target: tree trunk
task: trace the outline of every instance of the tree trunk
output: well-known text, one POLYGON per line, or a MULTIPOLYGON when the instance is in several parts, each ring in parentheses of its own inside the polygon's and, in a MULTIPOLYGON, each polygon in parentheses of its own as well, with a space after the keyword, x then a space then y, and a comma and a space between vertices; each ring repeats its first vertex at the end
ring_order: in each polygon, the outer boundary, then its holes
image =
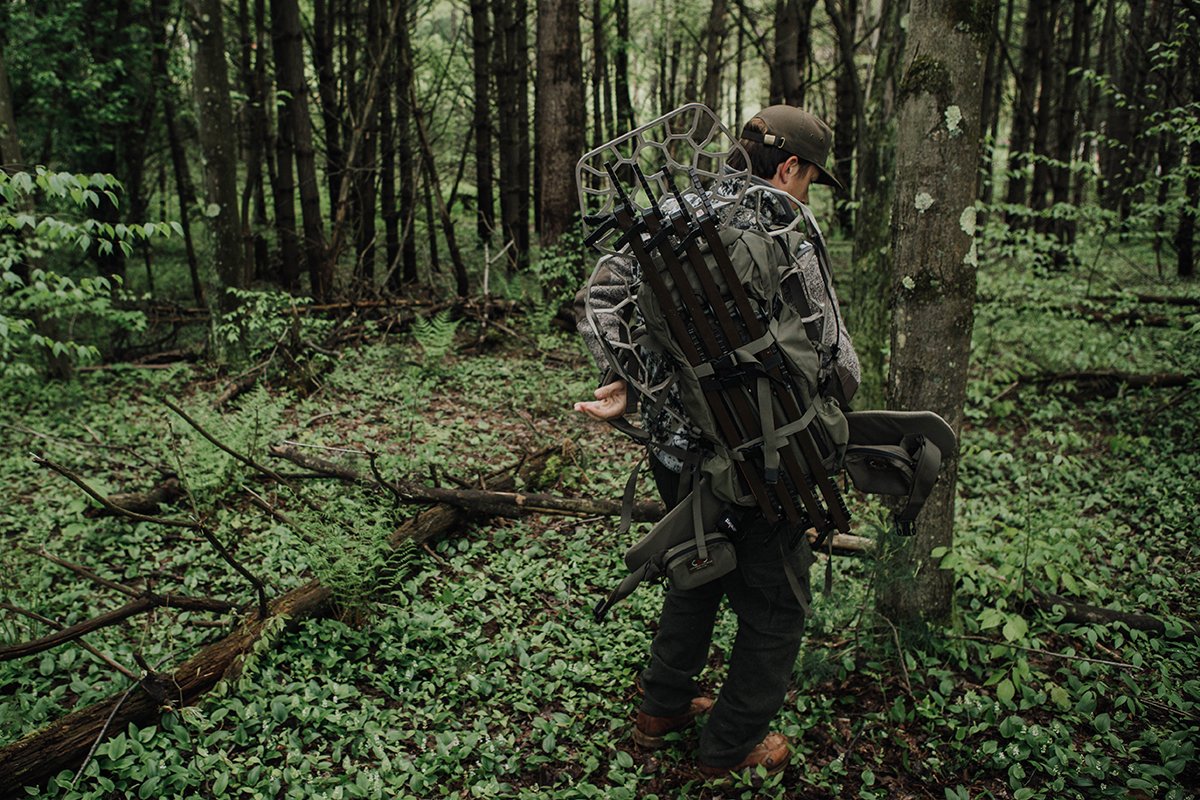
MULTIPOLYGON (((1061 66, 1056 56, 1057 32, 1060 13, 1060 0, 1046 0, 1040 5, 1045 16, 1039 30, 1039 62, 1038 67, 1040 88, 1034 125, 1032 150, 1036 158, 1034 166, 1029 205, 1034 212, 1044 211, 1048 206, 1048 196, 1050 189, 1050 167, 1045 158, 1053 156, 1050 144, 1052 140, 1056 105, 1064 101, 1060 91, 1061 83, 1060 76, 1061 66)), ((1043 233, 1049 228, 1048 220, 1044 216, 1038 218, 1036 228, 1043 233)))
MULTIPOLYGON (((427 180, 427 191, 433 194, 455 274, 457 296, 464 299, 470 292, 464 263, 457 245, 454 225, 444 201, 438 176, 434 156, 427 129, 414 99, 414 118, 427 180)), ((435 239, 432 222, 430 219, 430 238, 435 239)), ((578 107, 578 113, 582 116, 582 103, 578 107)), ((427 193, 427 204, 430 197, 427 193)), ((578 15, 574 17, 577 23, 578 15)))
POLYGON ((1129 13, 1124 27, 1124 49, 1117 58, 1114 71, 1117 87, 1125 102, 1112 102, 1106 125, 1107 143, 1102 160, 1102 178, 1106 185, 1102 196, 1106 207, 1117 210, 1122 220, 1129 215, 1133 200, 1132 190, 1143 167, 1143 154, 1135 153, 1138 136, 1137 129, 1143 117, 1143 97, 1147 74, 1146 63, 1147 56, 1143 29, 1146 23, 1146 0, 1129 0, 1129 13))
MULTIPOLYGON (((630 90, 628 53, 631 42, 629 11, 629 0, 614 0, 614 11, 617 27, 617 39, 615 43, 613 56, 615 100, 617 116, 617 134, 633 129, 636 125, 630 90)), ((663 108, 660 113, 666 113, 669 109, 663 108)))
MULTIPOLYGON (((1071 165, 1076 159, 1077 131, 1083 129, 1077 121, 1081 107, 1081 71, 1084 67, 1087 32, 1092 25, 1091 0, 1074 0, 1071 15, 1071 34, 1066 64, 1064 65, 1062 91, 1057 111, 1053 151, 1056 164, 1050 171, 1050 178, 1053 203, 1065 205, 1071 202, 1071 165)), ((1075 220, 1056 217, 1051 227, 1060 245, 1055 254, 1056 264, 1065 268, 1068 253, 1075 240, 1075 220)))
POLYGON ((727 4, 726 0, 712 0, 710 11, 705 33, 705 75, 702 92, 702 102, 720 116, 719 92, 721 87, 723 45, 726 34, 726 26, 727 4))
MULTIPOLYGON (((179 133, 175 114, 174 101, 170 95, 170 89, 164 83, 163 100, 163 114, 168 136, 168 142, 179 205, 179 214, 193 294, 193 298, 197 306, 205 306, 203 284, 200 277, 198 263, 190 222, 190 212, 195 203, 196 194, 191 179, 185 149, 179 133)), ((165 74, 160 77, 165 81, 170 80, 165 74)))
POLYGON ((493 11, 498 34, 494 50, 495 73, 499 119, 499 139, 501 222, 505 241, 514 243, 508 259, 510 272, 526 263, 529 239, 529 142, 525 18, 525 0, 494 0, 493 11))
MULTIPOLYGON (((910 60, 903 79, 898 113, 897 178, 894 213, 892 301, 897 312, 893 322, 887 406, 896 409, 930 409, 942 415, 956 432, 961 432, 976 285, 974 231, 979 159, 982 62, 981 43, 988 32, 990 17, 971 17, 976 6, 939 0, 912 0, 908 29, 910 60)), ((893 544, 885 558, 877 598, 877 607, 886 618, 902 622, 947 620, 953 608, 953 572, 931 564, 931 549, 952 545, 957 460, 943 462, 941 477, 927 502, 915 536, 893 544)))
POLYGON ((585 135, 579 0, 537 0, 537 138, 540 145, 540 241, 543 246, 553 246, 576 220, 578 203, 575 184, 575 164, 584 151, 585 135))
MULTIPOLYGON (((1027 172, 1038 75, 1038 39, 1041 22, 1044 12, 1042 4, 1031 2, 1027 8, 1024 23, 1019 69, 1017 74, 1009 146, 1008 178, 1006 187, 1005 202, 1010 205, 1025 205, 1027 195, 1027 172)), ((1010 213, 1008 217, 1010 224, 1024 224, 1024 216, 1010 213)))
POLYGON ((338 186, 344 169, 340 127, 341 109, 339 104, 336 75, 334 68, 334 47, 336 15, 330 13, 329 7, 332 0, 314 0, 313 37, 313 59, 316 72, 325 145, 325 159, 327 191, 330 198, 336 197, 338 186))
MULTIPOLYGON (((356 258, 354 276, 369 288, 373 286, 375 271, 375 238, 377 151, 379 102, 372 97, 369 107, 358 111, 362 116, 361 144, 357 149, 354 170, 355 219, 354 224, 356 258)), ((382 35, 384 23, 381 0, 367 0, 367 19, 366 23, 367 55, 366 75, 379 68, 380 78, 377 95, 385 98, 388 92, 387 77, 388 71, 382 68, 381 59, 383 51, 382 35)), ((364 79, 364 87, 369 80, 364 79)))
POLYGON ((1002 3, 997 3, 993 16, 992 34, 989 38, 984 74, 981 122, 983 131, 990 131, 991 147, 981 153, 981 172, 985 176, 981 189, 981 202, 985 207, 991 205, 994 196, 996 132, 1000 116, 1000 104, 1005 78, 1004 67, 1013 10, 1016 0, 1006 0, 1002 3), (999 16, 1002 5, 1006 7, 1003 30, 999 24, 999 16))
POLYGON ((771 84, 770 97, 773 104, 784 103, 796 106, 804 106, 806 87, 804 75, 810 55, 811 43, 811 16, 816 0, 777 0, 775 7, 775 46, 771 72, 771 84))
MULTIPOLYGON (((295 104, 282 97, 278 97, 275 104, 277 111, 277 129, 275 139, 275 166, 272 192, 276 234, 280 255, 280 274, 285 286, 293 287, 298 286, 301 260, 295 203, 295 176, 294 163, 295 157, 293 116, 295 104)), ((272 13, 272 30, 277 53, 275 63, 277 84, 281 89, 285 84, 280 72, 282 62, 278 55, 279 40, 283 35, 280 16, 272 13)))
POLYGON ((1189 147, 1188 161, 1190 169, 1184 183, 1185 203, 1180 207, 1178 224, 1174 239, 1177 256, 1177 273, 1180 278, 1191 278, 1195 277, 1196 257, 1195 236, 1198 211, 1200 207, 1200 143, 1193 142, 1189 147))
POLYGON ((477 215, 477 232, 480 242, 489 242, 495 226, 492 141, 493 137, 492 124, 490 74, 492 59, 492 48, 493 34, 488 12, 487 0, 470 0, 472 28, 474 94, 473 99, 473 128, 476 175, 477 215))
POLYGON ((398 56, 393 52, 388 58, 386 80, 381 90, 380 123, 380 206, 385 235, 385 283, 390 286, 392 279, 392 271, 398 267, 400 258, 400 215, 396 202, 396 137, 393 106, 395 101, 393 85, 395 81, 398 56))
POLYGON ((409 37, 411 10, 407 7, 401 11, 400 23, 396 29, 397 68, 395 89, 399 176, 399 213, 402 227, 401 242, 402 269, 392 269, 392 282, 388 287, 394 291, 400 290, 402 284, 414 284, 418 281, 415 221, 417 212, 416 169, 411 129, 412 109, 411 100, 413 73, 411 42, 409 37))
POLYGON ((868 408, 879 408, 884 402, 884 347, 888 336, 889 314, 888 294, 891 266, 891 223, 895 183, 896 108, 899 77, 905 45, 905 31, 901 22, 907 13, 908 0, 884 0, 880 13, 880 31, 872 79, 866 128, 859 144, 859 160, 855 195, 861 200, 856 215, 853 254, 853 275, 850 286, 847 316, 862 370, 858 404, 868 408))
POLYGON ((310 276, 310 291, 315 298, 325 300, 331 294, 334 264, 327 259, 314 150, 312 125, 308 105, 300 13, 297 0, 271 0, 277 82, 280 91, 287 94, 280 101, 281 108, 289 111, 303 226, 305 261, 310 276))
POLYGON ((0 167, 11 173, 24 168, 22 150, 15 119, 15 113, 10 81, 9 81, 2 44, 0 41, 0 167))
MULTIPOLYGON (((855 44, 858 13, 858 0, 843 0, 840 9, 836 0, 826 0, 825 6, 836 31, 840 66, 835 83, 836 107, 833 144, 834 172, 846 187, 853 187, 853 171, 854 151, 863 131, 863 96, 855 59, 855 44)), ((838 225, 845 236, 853 235, 853 210, 848 203, 841 203, 836 209, 838 225)))
MULTIPOLYGON (((221 5, 220 0, 188 0, 187 6, 190 18, 193 47, 193 79, 195 88, 200 146, 205 167, 206 207, 204 213, 209 222, 213 238, 213 262, 223 290, 245 288, 246 272, 240 240, 240 225, 238 205, 236 146, 227 70, 221 5)), ((232 310, 239 302, 229 291, 221 291, 217 304, 224 311, 232 310)))

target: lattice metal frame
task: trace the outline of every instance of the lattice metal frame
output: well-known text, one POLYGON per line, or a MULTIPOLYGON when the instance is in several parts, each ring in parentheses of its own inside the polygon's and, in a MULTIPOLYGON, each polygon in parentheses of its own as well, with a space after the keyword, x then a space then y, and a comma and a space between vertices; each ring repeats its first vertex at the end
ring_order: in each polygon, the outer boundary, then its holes
MULTIPOLYGON (((618 192, 604 165, 612 165, 624 189, 636 204, 646 207, 650 203, 634 175, 633 164, 639 167, 661 198, 671 198, 677 189, 684 197, 695 194, 693 175, 699 180, 724 227, 742 200, 750 179, 749 157, 736 138, 706 105, 691 102, 584 154, 576 166, 576 182, 585 233, 591 236, 614 212, 618 192), (736 151, 742 154, 743 169, 730 169, 727 161, 736 151)), ((611 288, 622 293, 611 305, 597 305, 589 291, 585 308, 587 322, 603 345, 613 371, 639 392, 646 402, 654 403, 669 389, 673 379, 669 373, 652 385, 643 380, 649 372, 642 348, 637 341, 636 264, 616 248, 620 233, 614 227, 596 237, 592 244, 603 254, 587 285, 593 285, 608 259, 617 259, 635 282, 611 288), (619 330, 616 340, 604 333, 619 330)), ((678 426, 691 424, 687 419, 665 404, 665 411, 678 426)))
MULTIPOLYGON (((635 203, 648 205, 648 201, 635 180, 631 166, 637 164, 663 197, 671 197, 673 190, 688 191, 692 188, 691 173, 695 173, 710 194, 710 202, 719 209, 732 209, 741 199, 750 174, 748 157, 738 141, 706 105, 690 102, 585 154, 576 166, 576 182, 585 232, 590 235, 613 211, 618 190, 612 184, 604 165, 611 164, 635 203), (743 170, 728 168, 728 160, 736 151, 742 154, 743 170)), ((613 231, 594 242, 602 253, 614 254, 613 244, 620 234, 613 231)))

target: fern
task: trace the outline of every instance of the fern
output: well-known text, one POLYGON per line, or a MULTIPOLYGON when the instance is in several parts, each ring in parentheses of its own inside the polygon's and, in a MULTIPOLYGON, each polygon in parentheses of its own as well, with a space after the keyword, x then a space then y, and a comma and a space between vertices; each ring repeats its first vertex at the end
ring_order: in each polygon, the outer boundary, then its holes
POLYGON ((448 310, 443 310, 428 318, 417 317, 412 326, 413 337, 422 349, 425 359, 422 366, 427 369, 433 369, 439 367, 453 345, 460 320, 452 319, 448 310))

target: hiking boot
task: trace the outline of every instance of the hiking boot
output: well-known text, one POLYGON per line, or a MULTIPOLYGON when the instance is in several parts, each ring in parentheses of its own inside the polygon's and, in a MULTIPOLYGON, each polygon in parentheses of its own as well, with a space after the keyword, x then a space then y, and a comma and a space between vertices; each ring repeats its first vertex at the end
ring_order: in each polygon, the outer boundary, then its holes
POLYGON ((779 733, 771 732, 739 763, 731 767, 715 767, 700 763, 699 772, 706 778, 724 778, 735 772, 752 769, 760 765, 766 769, 768 775, 775 775, 784 769, 790 757, 790 750, 787 738, 779 733))
POLYGON ((633 740, 640 747, 647 749, 657 749, 664 746, 666 735, 686 728, 694 722, 696 717, 709 711, 714 701, 708 697, 700 696, 692 699, 689 709, 682 714, 674 716, 653 716, 639 710, 633 731, 633 740))

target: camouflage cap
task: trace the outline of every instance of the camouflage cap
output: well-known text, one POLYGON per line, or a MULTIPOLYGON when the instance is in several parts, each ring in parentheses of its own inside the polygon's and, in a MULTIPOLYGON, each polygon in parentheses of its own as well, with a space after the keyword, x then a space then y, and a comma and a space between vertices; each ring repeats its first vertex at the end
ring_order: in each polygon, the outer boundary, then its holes
POLYGON ((773 105, 761 110, 751 121, 758 120, 765 126, 765 131, 756 130, 747 123, 740 137, 772 147, 777 147, 817 166, 819 174, 815 182, 844 189, 843 184, 825 167, 832 144, 832 131, 828 125, 816 116, 800 108, 788 105, 773 105))

